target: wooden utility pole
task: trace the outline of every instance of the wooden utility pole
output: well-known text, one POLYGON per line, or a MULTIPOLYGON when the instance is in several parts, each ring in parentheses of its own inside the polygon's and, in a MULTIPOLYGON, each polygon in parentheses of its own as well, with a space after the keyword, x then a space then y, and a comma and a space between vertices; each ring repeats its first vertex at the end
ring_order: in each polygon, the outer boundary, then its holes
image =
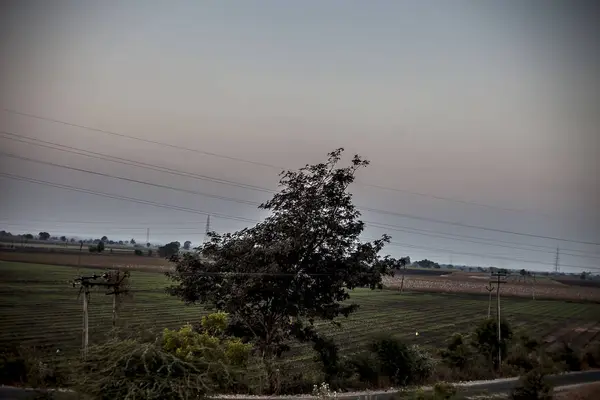
POLYGON ((116 279, 112 278, 107 272, 101 276, 95 274, 91 276, 81 276, 75 279, 72 283, 72 287, 80 286, 79 295, 83 294, 83 318, 82 341, 82 354, 84 358, 87 356, 89 343, 89 305, 90 289, 94 287, 103 287, 113 290, 106 293, 108 295, 113 295, 113 327, 115 326, 116 320, 116 315, 117 297, 128 290, 121 288, 126 278, 129 277, 129 272, 116 271, 116 279), (97 281, 101 278, 105 279, 105 281, 97 281))
POLYGON ((503 278, 506 278, 507 273, 503 271, 499 271, 491 274, 491 278, 496 278, 495 283, 492 279, 490 282, 490 285, 493 281, 496 285, 497 297, 497 314, 498 336, 498 369, 501 365, 501 339, 502 341, 501 334, 501 316, 500 293, 500 285, 508 282, 503 278))

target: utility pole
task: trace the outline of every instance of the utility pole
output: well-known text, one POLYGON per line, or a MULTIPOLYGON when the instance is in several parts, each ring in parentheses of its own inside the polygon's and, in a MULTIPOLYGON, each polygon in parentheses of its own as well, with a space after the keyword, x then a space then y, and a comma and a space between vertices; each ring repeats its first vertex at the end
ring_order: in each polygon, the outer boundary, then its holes
POLYGON ((147 238, 146 243, 149 243, 150 233, 150 228, 147 228, 146 237, 147 238))
POLYGON ((487 317, 489 320, 491 317, 491 309, 492 293, 494 289, 494 287, 492 283, 491 282, 486 286, 485 287, 489 294, 488 306, 488 310, 487 317))
POLYGON ((81 276, 75 279, 72 283, 72 287, 80 286, 79 296, 83 293, 83 318, 82 341, 82 352, 84 359, 87 355, 89 342, 89 314, 88 309, 90 293, 90 289, 94 287, 104 287, 108 289, 112 289, 112 292, 105 293, 108 295, 113 294, 113 326, 114 328, 116 317, 116 305, 117 301, 116 297, 120 294, 124 293, 127 291, 120 288, 126 278, 129 277, 129 273, 117 271, 116 273, 117 279, 110 279, 109 273, 106 273, 101 276, 95 274, 91 276, 81 276), (100 278, 107 280, 105 281, 96 281, 100 278))
POLYGON ((557 245, 555 260, 555 273, 559 273, 559 254, 559 248, 557 245))
POLYGON ((78 256, 77 273, 79 274, 81 258, 81 254, 83 246, 83 240, 80 240, 80 247, 78 256))
MULTIPOLYGON (((491 274, 491 277, 496 279, 494 283, 496 284, 497 298, 497 314, 498 336, 498 369, 501 365, 501 317, 500 292, 500 285, 508 282, 503 278, 506 278, 507 273, 503 271, 499 271, 491 274)), ((492 280, 490 284, 494 281, 492 280)))

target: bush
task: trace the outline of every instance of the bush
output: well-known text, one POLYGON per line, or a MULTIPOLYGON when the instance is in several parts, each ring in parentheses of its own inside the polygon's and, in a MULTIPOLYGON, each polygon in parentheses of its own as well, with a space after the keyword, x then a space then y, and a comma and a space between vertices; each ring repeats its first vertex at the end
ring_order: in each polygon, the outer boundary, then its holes
POLYGON ((206 371, 208 376, 218 389, 239 389, 246 384, 241 379, 247 365, 253 345, 242 343, 241 339, 226 337, 224 333, 228 324, 227 313, 214 313, 202 318, 200 333, 195 331, 189 323, 177 331, 165 329, 163 333, 162 345, 164 350, 187 362, 193 362, 199 365, 206 371))
POLYGON ((113 340, 103 345, 91 347, 88 352, 88 356, 79 369, 76 379, 75 386, 78 391, 96 399, 107 400, 111 399, 140 398, 151 400, 167 399, 174 400, 202 397, 213 390, 206 372, 193 363, 184 361, 170 353, 163 350, 160 343, 143 343, 135 340, 127 339, 125 340, 113 340))
POLYGON ((198 398, 215 393, 247 390, 248 385, 242 380, 252 348, 251 345, 241 343, 238 339, 225 337, 221 332, 216 336, 208 332, 216 332, 226 315, 214 314, 203 318, 201 325, 207 329, 201 332, 194 331, 189 324, 178 330, 164 329, 163 334, 146 341, 139 339, 120 339, 114 338, 102 345, 90 348, 87 359, 78 366, 75 385, 79 391, 98 399, 134 398, 153 399, 183 399, 198 398))
POLYGON ((600 368, 600 343, 594 343, 589 345, 585 352, 584 356, 584 360, 588 367, 595 368, 600 368))
POLYGON ((512 331, 507 321, 501 321, 500 327, 501 333, 501 342, 498 341, 498 324, 496 320, 492 319, 486 319, 479 324, 474 333, 473 346, 492 363, 494 367, 498 368, 498 356, 499 350, 502 356, 502 360, 506 358, 508 344, 512 337, 512 331))
POLYGON ((151 257, 153 256, 153 252, 150 248, 147 253, 148 256, 151 257))
POLYGON ((97 247, 95 246, 89 246, 88 249, 90 253, 98 252, 97 251, 97 247))
POLYGON ((17 347, 9 349, 5 349, 0 352, 0 384, 13 385, 25 385, 38 388, 55 387, 64 384, 67 380, 65 372, 57 368, 55 360, 51 352, 40 348, 34 348, 17 347))
POLYGON ((540 370, 536 369, 531 371, 521 378, 520 381, 519 386, 512 391, 510 395, 511 400, 552 400, 552 387, 546 382, 544 373, 540 370))
POLYGON ((580 353, 567 342, 563 342, 558 349, 552 351, 551 356, 554 362, 561 363, 563 364, 565 369, 569 371, 580 371, 583 357, 579 354, 580 353))
POLYGON ((379 361, 376 354, 370 352, 364 352, 356 355, 349 360, 348 363, 350 367, 358 376, 359 380, 372 386, 377 386, 379 382, 379 361))
POLYGON ((371 345, 371 349, 376 355, 378 360, 380 373, 389 379, 392 384, 404 386, 408 385, 422 383, 432 374, 434 363, 431 357, 417 346, 408 346, 399 340, 389 336, 384 336, 375 340, 371 345))
POLYGON ((142 250, 138 249, 135 249, 134 252, 135 255, 138 256, 142 256, 143 254, 142 250))
POLYGON ((443 362, 451 368, 455 368, 463 371, 467 366, 472 357, 472 353, 473 353, 461 334, 455 334, 451 339, 446 349, 441 351, 441 357, 443 362))
POLYGON ((27 362, 16 349, 5 349, 0 354, 0 384, 7 385, 17 385, 25 383, 27 380, 27 362))

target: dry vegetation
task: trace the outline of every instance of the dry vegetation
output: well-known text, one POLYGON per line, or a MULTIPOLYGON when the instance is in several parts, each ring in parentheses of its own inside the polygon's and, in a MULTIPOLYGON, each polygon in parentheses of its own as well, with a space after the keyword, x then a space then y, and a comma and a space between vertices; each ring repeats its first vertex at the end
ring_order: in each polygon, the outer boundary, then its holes
MULTIPOLYGON (((600 287, 587 287, 571 285, 560 283, 547 278, 540 278, 534 284, 530 281, 519 281, 511 278, 507 284, 502 285, 501 292, 504 296, 527 297, 532 298, 534 294, 538 298, 584 301, 600 301, 600 287)), ((408 291, 414 291, 448 293, 458 293, 487 294, 485 287, 489 279, 489 275, 479 273, 468 273, 454 272, 446 275, 436 276, 430 276, 413 274, 405 276, 404 289, 408 291)), ((384 284, 390 288, 400 288, 400 276, 391 277, 384 279, 384 284)))

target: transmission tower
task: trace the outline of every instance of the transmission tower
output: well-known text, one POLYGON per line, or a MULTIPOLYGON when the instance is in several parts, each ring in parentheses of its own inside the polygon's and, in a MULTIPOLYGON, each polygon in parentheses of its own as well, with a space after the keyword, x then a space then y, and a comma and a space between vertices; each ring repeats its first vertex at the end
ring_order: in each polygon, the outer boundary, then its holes
POLYGON ((207 241, 209 240, 209 236, 208 235, 210 231, 210 215, 208 215, 207 218, 206 226, 205 231, 205 241, 207 241))

